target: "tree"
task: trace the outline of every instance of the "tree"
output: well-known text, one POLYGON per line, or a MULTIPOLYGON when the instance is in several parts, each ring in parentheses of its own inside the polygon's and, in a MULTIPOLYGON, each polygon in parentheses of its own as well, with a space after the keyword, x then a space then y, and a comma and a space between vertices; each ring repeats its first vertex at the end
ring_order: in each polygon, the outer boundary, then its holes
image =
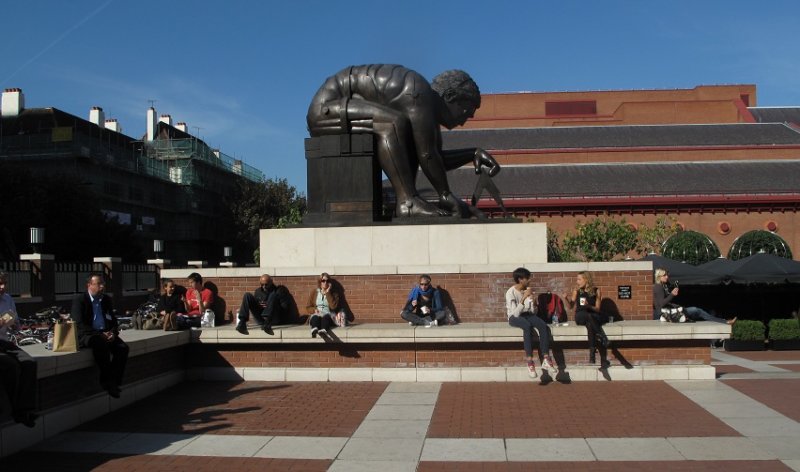
POLYGON ((226 201, 231 213, 235 230, 238 249, 246 253, 253 253, 259 246, 259 230, 277 227, 284 227, 299 223, 306 210, 306 199, 302 194, 298 193, 295 187, 288 184, 287 179, 268 179, 263 182, 255 182, 244 180, 239 184, 238 192, 226 201))
POLYGON ((772 232, 764 230, 752 230, 741 235, 734 241, 728 253, 729 260, 737 260, 761 252, 772 254, 790 259, 794 258, 793 257, 791 250, 785 240, 776 234, 772 232))
POLYGON ((620 221, 611 220, 601 216, 587 223, 577 223, 576 228, 576 233, 567 232, 564 237, 563 246, 566 253, 574 256, 579 260, 594 262, 595 261, 610 261, 619 256, 623 257, 636 247, 637 242, 636 231, 626 223, 624 219, 620 221))
POLYGON ((640 224, 637 231, 637 236, 636 253, 641 254, 659 253, 663 244, 672 236, 677 233, 680 227, 674 217, 658 216, 652 228, 645 223, 640 224))
POLYGON ((109 256, 120 257, 126 260, 143 260, 143 252, 131 226, 118 223, 115 219, 110 220, 102 212, 96 196, 89 187, 80 184, 76 178, 65 175, 58 176, 32 175, 28 170, 10 165, 5 165, 0 173, 0 186, 5 196, 2 209, 4 226, 0 231, 0 260, 18 260, 20 254, 29 251, 29 227, 44 227, 46 236, 45 252, 53 254, 60 260, 82 261, 99 256, 109 256))
POLYGON ((695 231, 686 230, 684 231, 679 231, 664 242, 662 250, 662 255, 673 260, 685 262, 694 265, 699 265, 717 259, 721 255, 718 247, 709 236, 695 231))

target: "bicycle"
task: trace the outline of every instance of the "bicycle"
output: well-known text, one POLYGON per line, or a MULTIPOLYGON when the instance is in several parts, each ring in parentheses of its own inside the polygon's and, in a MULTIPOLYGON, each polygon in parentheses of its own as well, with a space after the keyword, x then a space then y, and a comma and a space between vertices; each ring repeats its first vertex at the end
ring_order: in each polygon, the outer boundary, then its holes
POLYGON ((25 318, 19 317, 17 322, 18 328, 12 328, 8 330, 9 340, 17 346, 22 346, 46 343, 49 333, 58 321, 63 318, 60 307, 54 306, 37 311, 34 315, 34 318, 25 318))

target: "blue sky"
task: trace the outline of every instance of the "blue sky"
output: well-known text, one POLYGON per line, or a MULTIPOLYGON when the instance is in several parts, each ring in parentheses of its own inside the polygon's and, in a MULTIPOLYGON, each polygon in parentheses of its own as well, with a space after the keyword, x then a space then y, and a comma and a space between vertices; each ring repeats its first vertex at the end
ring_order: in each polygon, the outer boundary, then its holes
POLYGON ((400 63, 431 78, 443 70, 458 68, 470 73, 484 92, 686 88, 702 84, 756 83, 759 106, 800 105, 800 61, 796 46, 797 29, 800 24, 800 1, 747 2, 738 0, 610 1, 449 1, 274 1, 33 0, 4 3, 0 51, 0 88, 22 87, 28 107, 54 107, 87 119, 91 106, 102 106, 107 118, 118 118, 125 134, 138 137, 144 134, 146 109, 154 99, 157 112, 188 123, 191 132, 222 151, 262 170, 266 176, 285 178, 305 193, 307 180, 302 140, 307 136, 305 116, 309 100, 326 77, 351 64, 400 63))

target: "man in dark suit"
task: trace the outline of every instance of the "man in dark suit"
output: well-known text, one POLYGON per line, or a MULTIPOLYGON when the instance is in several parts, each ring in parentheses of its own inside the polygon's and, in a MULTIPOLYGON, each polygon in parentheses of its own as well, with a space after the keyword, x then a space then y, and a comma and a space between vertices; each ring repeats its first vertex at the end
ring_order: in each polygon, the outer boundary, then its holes
POLYGON ((87 347, 91 348, 96 362, 100 370, 100 384, 113 398, 120 398, 120 388, 129 351, 129 347, 119 337, 118 323, 114 312, 111 298, 104 294, 105 283, 102 274, 91 274, 87 280, 87 291, 74 298, 71 310, 71 317, 76 324, 79 348, 87 347))

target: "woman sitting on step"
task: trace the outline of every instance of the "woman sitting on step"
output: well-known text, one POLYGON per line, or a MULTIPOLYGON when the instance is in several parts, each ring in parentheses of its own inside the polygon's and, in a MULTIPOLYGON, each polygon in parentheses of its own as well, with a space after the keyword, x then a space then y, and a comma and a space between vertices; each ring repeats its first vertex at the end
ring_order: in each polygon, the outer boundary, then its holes
POLYGON ((600 311, 601 295, 600 289, 594 285, 592 275, 587 271, 580 271, 576 277, 576 286, 565 297, 570 307, 576 307, 575 320, 578 325, 586 326, 590 354, 588 359, 593 365, 596 361, 595 352, 599 346, 601 361, 601 369, 607 368, 610 364, 607 358, 607 348, 610 343, 602 326, 609 321, 609 316, 600 311))

